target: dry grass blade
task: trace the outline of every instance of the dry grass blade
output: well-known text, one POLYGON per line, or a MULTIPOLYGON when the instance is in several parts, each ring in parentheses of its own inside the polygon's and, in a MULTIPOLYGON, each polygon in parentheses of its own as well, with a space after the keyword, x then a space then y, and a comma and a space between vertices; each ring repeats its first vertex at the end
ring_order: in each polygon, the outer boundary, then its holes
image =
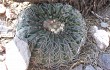
POLYGON ((71 70, 80 64, 84 64, 86 62, 82 60, 79 60, 77 61, 71 66, 69 70, 71 70))

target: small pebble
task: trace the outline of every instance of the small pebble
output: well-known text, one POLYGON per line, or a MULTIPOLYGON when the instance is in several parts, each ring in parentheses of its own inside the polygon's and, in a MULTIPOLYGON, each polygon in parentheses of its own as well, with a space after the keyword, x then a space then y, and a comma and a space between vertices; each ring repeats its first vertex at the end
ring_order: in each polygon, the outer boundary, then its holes
POLYGON ((5 54, 1 55, 0 53, 0 62, 3 62, 5 59, 5 54))
POLYGON ((14 8, 18 7, 19 5, 19 3, 15 2, 12 4, 11 3, 11 7, 14 8))
POLYGON ((6 15, 7 19, 13 19, 15 15, 13 11, 12 13, 12 10, 8 8, 6 10, 6 15))
POLYGON ((24 7, 25 6, 28 6, 29 4, 29 2, 23 2, 24 7))
POLYGON ((86 66, 87 67, 83 70, 95 70, 95 68, 93 66, 90 65, 86 66))
POLYGON ((3 52, 5 49, 2 45, 1 43, 0 45, 0 52, 3 52))
POLYGON ((107 23, 103 22, 99 23, 101 24, 101 27, 106 28, 109 26, 107 23))
POLYGON ((0 29, 1 35, 3 33, 7 33, 9 29, 8 27, 4 25, 0 25, 0 29))
POLYGON ((0 15, 4 14, 6 11, 6 7, 2 4, 0 4, 0 15))
POLYGON ((6 67, 5 63, 4 62, 0 62, 0 70, 7 70, 6 67))
POLYGON ((110 70, 110 54, 101 54, 99 57, 99 65, 105 70, 110 70))
POLYGON ((99 67, 96 67, 96 70, 104 70, 99 67))
POLYGON ((109 45, 109 33, 107 31, 100 29, 99 30, 97 26, 91 26, 90 31, 92 35, 92 36, 95 40, 97 45, 101 50, 105 50, 109 45))

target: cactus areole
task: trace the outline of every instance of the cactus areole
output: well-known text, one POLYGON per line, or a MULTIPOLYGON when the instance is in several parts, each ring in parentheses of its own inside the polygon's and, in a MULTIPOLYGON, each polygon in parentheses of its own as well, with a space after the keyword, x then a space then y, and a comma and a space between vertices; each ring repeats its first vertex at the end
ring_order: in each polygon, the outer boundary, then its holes
POLYGON ((59 32, 64 30, 64 27, 65 25, 59 21, 58 21, 54 19, 52 20, 48 20, 44 21, 43 26, 43 27, 56 34, 60 33, 59 32))
MULTIPOLYGON (((17 33, 16 35, 21 39, 29 42, 33 43, 34 49, 37 49, 36 56, 37 57, 41 58, 37 60, 41 61, 40 62, 46 65, 52 65, 58 63, 62 63, 68 61, 70 61, 78 54, 81 47, 82 46, 83 46, 85 42, 86 32, 87 32, 85 28, 86 28, 85 22, 80 13, 80 12, 71 6, 67 4, 57 3, 51 4, 43 3, 41 4, 32 4, 26 8, 26 9, 22 11, 18 18, 17 33)), ((30 47, 31 49, 31 46, 30 47)))

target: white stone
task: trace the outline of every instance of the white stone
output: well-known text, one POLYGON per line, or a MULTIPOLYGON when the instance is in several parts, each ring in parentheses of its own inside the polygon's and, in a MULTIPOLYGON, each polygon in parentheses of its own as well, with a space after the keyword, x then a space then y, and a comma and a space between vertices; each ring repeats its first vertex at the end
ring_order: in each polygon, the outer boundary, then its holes
POLYGON ((93 66, 90 65, 86 66, 87 67, 83 70, 95 70, 95 68, 93 66))
POLYGON ((6 7, 2 4, 0 4, 0 14, 4 14, 6 11, 6 7))
POLYGON ((4 62, 0 62, 0 70, 7 70, 6 67, 5 63, 4 62))
POLYGON ((98 27, 96 26, 92 26, 90 30, 93 36, 93 37, 95 40, 98 47, 103 50, 104 49, 106 49, 109 45, 109 36, 108 32, 107 32, 104 30, 98 29, 98 27))
POLYGON ((109 26, 108 23, 103 22, 99 23, 101 24, 101 27, 106 28, 109 26))
POLYGON ((0 61, 4 61, 5 59, 5 54, 1 55, 0 56, 0 61))
POLYGON ((12 17, 12 13, 10 9, 8 7, 6 10, 6 17, 9 19, 13 18, 12 17))
POLYGON ((99 67, 96 67, 96 70, 104 70, 99 67))
POLYGON ((15 8, 19 6, 19 3, 15 2, 10 5, 12 6, 10 7, 15 8))
POLYGON ((0 32, 2 32, 7 33, 9 29, 9 28, 4 25, 0 24, 0 32))
POLYGON ((29 64, 30 56, 31 58, 31 53, 29 49, 29 47, 26 41, 25 43, 23 40, 21 40, 17 37, 14 38, 14 39, 7 44, 5 45, 6 51, 6 58, 5 62, 6 60, 7 69, 10 70, 27 70, 29 64))
POLYGON ((110 70, 110 54, 102 54, 100 55, 99 56, 99 62, 98 62, 100 67, 101 67, 105 70, 110 70))
POLYGON ((0 36, 3 37, 14 37, 14 33, 11 31, 14 30, 10 27, 8 27, 4 25, 0 24, 0 33, 1 31, 0 36))
POLYGON ((3 46, 2 45, 1 43, 0 46, 0 52, 3 52, 4 50, 3 46))

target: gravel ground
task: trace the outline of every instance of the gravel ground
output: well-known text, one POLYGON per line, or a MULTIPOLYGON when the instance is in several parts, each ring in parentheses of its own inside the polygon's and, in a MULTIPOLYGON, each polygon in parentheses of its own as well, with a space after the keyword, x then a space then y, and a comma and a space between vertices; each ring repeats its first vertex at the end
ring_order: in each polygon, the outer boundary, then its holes
MULTIPOLYGON (((42 65, 44 64, 38 64, 36 58, 37 57, 34 57, 36 51, 35 49, 32 53, 32 56, 30 60, 30 64, 28 70, 110 70, 110 45, 107 49, 103 50, 100 50, 97 46, 89 31, 90 26, 91 26, 95 25, 100 27, 100 22, 99 24, 98 19, 93 16, 88 16, 90 17, 86 17, 85 20, 87 25, 88 33, 86 44, 82 47, 81 51, 78 57, 71 62, 59 65, 54 65, 53 67, 49 68, 48 68, 44 66, 42 65)), ((10 27, 13 29, 13 32, 10 33, 13 35, 9 36, 11 35, 9 34, 3 38, 1 40, 2 43, 5 44, 8 42, 14 37, 16 27, 15 29, 15 27, 17 20, 16 21, 18 14, 19 16, 20 11, 27 7, 29 4, 28 2, 20 3, 12 2, 8 2, 7 6, 5 7, 10 10, 11 10, 11 14, 14 16, 7 17, 9 16, 4 15, 6 16, 0 16, 0 23, 3 22, 3 25, 10 27)), ((0 61, 0 65, 0 66, 4 66, 2 61, 0 61)), ((2 59, 2 54, 4 53, 0 54, 0 60, 2 59)), ((108 29, 104 29, 108 31, 110 30, 108 29)), ((106 14, 108 13, 106 12, 105 12, 106 14)), ((109 21, 108 23, 110 24, 109 21)))

